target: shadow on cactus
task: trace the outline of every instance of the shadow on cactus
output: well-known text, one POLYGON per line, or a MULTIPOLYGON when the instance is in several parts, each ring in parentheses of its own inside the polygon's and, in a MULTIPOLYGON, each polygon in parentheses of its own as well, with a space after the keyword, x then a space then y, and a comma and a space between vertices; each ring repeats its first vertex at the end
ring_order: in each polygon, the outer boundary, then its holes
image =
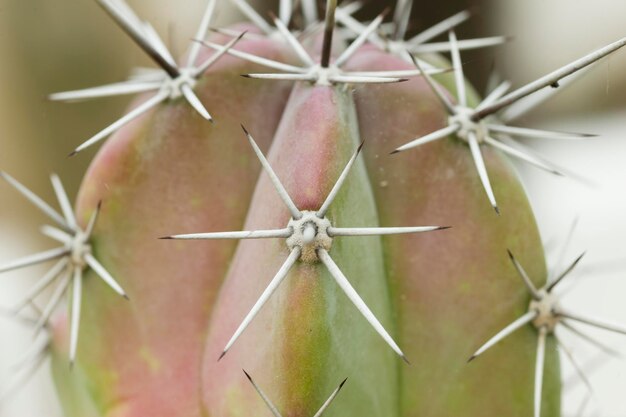
POLYGON ((506 156, 517 158, 556 174, 560 171, 512 138, 583 139, 591 136, 504 125, 555 92, 561 80, 626 45, 624 38, 509 93, 511 83, 501 82, 481 100, 465 80, 459 51, 502 44, 503 36, 458 41, 453 29, 470 17, 464 11, 412 37, 407 37, 412 0, 399 0, 392 21, 384 24, 386 13, 365 24, 353 18, 359 3, 340 6, 328 0, 322 22, 316 0, 281 1, 278 16, 266 20, 243 0, 231 1, 252 21, 227 28, 211 28, 212 14, 225 3, 209 0, 194 41, 180 65, 170 54, 154 29, 120 0, 96 0, 113 19, 160 68, 137 70, 123 83, 51 95, 51 99, 69 101, 142 93, 127 114, 75 149, 74 154, 109 137, 84 177, 75 214, 57 179, 53 179, 63 216, 5 173, 2 177, 61 227, 41 230, 64 246, 0 266, 0 272, 59 259, 16 308, 32 307, 38 318, 33 321, 42 338, 28 355, 19 383, 50 353, 55 381, 67 415, 79 417, 273 416, 476 416, 560 416, 560 377, 555 328, 558 323, 583 335, 570 321, 624 333, 623 328, 561 309, 551 292, 573 267, 548 283, 540 235, 521 183, 506 156), (57 287, 41 312, 36 306, 41 292, 58 279, 57 287), (68 321, 57 307, 72 282, 68 321), (452 75, 444 58, 434 53, 451 52, 452 75), (424 233, 448 227, 414 224, 452 225, 446 233, 424 233), (466 361, 489 350, 471 366, 466 361), (388 155, 425 145, 397 157, 388 155), (448 41, 429 42, 447 33, 448 41))

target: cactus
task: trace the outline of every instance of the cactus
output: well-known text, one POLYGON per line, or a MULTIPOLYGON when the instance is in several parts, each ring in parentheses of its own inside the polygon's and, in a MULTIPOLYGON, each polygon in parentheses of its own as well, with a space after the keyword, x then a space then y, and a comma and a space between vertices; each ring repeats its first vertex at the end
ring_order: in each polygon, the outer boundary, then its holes
POLYGON ((626 335, 626 328, 560 307, 557 289, 583 256, 556 277, 548 277, 539 233, 520 180, 506 157, 516 158, 557 175, 561 170, 520 144, 515 138, 583 139, 591 135, 548 131, 508 125, 564 79, 626 45, 624 38, 515 90, 505 81, 481 99, 464 77, 459 51, 503 43, 503 36, 458 41, 453 28, 470 17, 464 11, 411 38, 406 37, 412 0, 399 0, 391 23, 384 27, 385 12, 366 25, 352 17, 359 4, 340 5, 328 0, 322 22, 315 1, 281 1, 279 14, 268 22, 243 0, 232 0, 252 21, 208 33, 213 13, 223 3, 210 0, 182 66, 172 57, 157 33, 121 0, 97 0, 100 5, 160 68, 135 72, 127 81, 90 89, 52 94, 52 100, 70 101, 141 92, 127 114, 77 147, 72 156, 108 137, 83 180, 74 211, 58 177, 51 177, 61 210, 57 211, 6 172, 1 177, 56 224, 40 230, 62 246, 0 266, 1 272, 57 260, 35 287, 11 310, 36 329, 38 339, 26 356, 20 382, 50 353, 55 383, 69 417, 318 416, 356 415, 389 417, 560 416, 559 345, 575 363, 555 331, 565 328, 592 342, 578 323, 626 335), (55 289, 41 312, 34 300, 53 283, 55 289), (69 311, 58 307, 68 292, 69 311), (447 32, 447 42, 427 43, 447 32), (437 53, 450 51, 451 65, 437 53))

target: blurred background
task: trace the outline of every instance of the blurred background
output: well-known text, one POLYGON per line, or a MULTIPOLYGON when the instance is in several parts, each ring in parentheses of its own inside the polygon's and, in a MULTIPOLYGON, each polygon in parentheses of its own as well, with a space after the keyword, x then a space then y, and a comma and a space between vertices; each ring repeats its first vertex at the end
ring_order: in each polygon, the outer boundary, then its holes
MULTIPOLYGON (((60 175, 72 199, 97 146, 73 158, 66 157, 75 146, 120 116, 128 102, 126 98, 69 104, 52 103, 45 100, 48 93, 99 85, 124 79, 135 65, 151 65, 142 52, 120 31, 92 0, 0 0, 0 169, 9 172, 49 202, 56 202, 47 176, 54 171, 60 175)), ((553 177, 521 164, 518 168, 533 205, 548 252, 549 265, 560 269, 586 249, 588 253, 572 281, 563 304, 626 324, 626 246, 621 239, 626 235, 626 49, 601 62, 594 70, 522 120, 522 125, 601 134, 599 138, 578 143, 535 141, 531 144, 543 155, 587 180, 553 177), (571 224, 577 218, 578 224, 568 247, 563 249, 571 224)), ((626 2, 611 0, 476 0, 442 0, 430 2, 415 0, 413 31, 424 29, 463 9, 471 9, 476 16, 457 30, 460 38, 505 34, 513 38, 508 45, 462 54, 467 76, 481 92, 493 67, 517 87, 625 35, 626 2)), ((568 362, 564 360, 564 416, 584 416, 625 417, 626 401, 622 400, 626 381, 626 361, 608 358, 577 339, 564 338, 590 378, 593 389, 592 397, 568 362)), ((50 248, 38 235, 38 226, 44 220, 41 214, 5 184, 0 182, 0 263, 39 250, 50 248)), ((149 20, 174 51, 184 51, 194 33, 206 0, 127 0, 142 18, 149 20)), ((61 417, 46 365, 25 386, 0 405, 0 417, 61 417)), ((13 320, 0 316, 0 384, 8 380, 14 371, 10 365, 31 342, 30 332, 13 320)), ((8 306, 45 270, 33 268, 0 276, 0 306, 8 306)), ((592 330, 588 332, 626 354, 626 338, 592 330)), ((239 19, 227 0, 221 0, 217 26, 239 19)), ((358 17, 369 18, 380 12, 390 2, 370 1, 358 17)), ((261 12, 276 8, 272 2, 255 1, 254 6, 261 12)))

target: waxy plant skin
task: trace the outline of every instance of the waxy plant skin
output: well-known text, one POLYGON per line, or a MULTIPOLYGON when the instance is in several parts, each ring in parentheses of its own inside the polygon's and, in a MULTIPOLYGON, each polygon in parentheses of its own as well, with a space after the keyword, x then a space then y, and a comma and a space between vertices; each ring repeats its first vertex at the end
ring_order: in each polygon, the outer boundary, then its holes
MULTIPOLYGON (((285 416, 312 416, 344 377, 350 380, 327 415, 428 416, 531 415, 535 334, 527 329, 482 361, 467 365, 467 359, 483 341, 527 307, 527 297, 505 253, 508 247, 527 263, 531 277, 546 276, 542 248, 527 198, 508 162, 495 152, 486 152, 486 162, 504 214, 498 218, 485 199, 467 146, 452 138, 410 153, 389 156, 390 149, 441 126, 447 116, 422 78, 395 85, 361 86, 356 89, 248 80, 239 75, 257 71, 259 66, 228 56, 208 71, 197 92, 202 101, 211 104, 215 125, 208 124, 182 101, 163 105, 115 134, 103 147, 86 176, 78 201, 79 219, 87 219, 99 200, 104 202, 95 234, 95 250, 130 296, 125 304, 95 279, 86 280, 77 368, 70 373, 61 354, 56 377, 58 387, 80 378, 81 393, 69 392, 64 399, 69 416, 166 417, 269 415, 240 369, 248 370, 285 416), (402 362, 366 323, 320 263, 297 263, 284 283, 227 356, 218 362, 221 350, 289 253, 284 239, 198 242, 156 240, 172 233, 283 228, 290 217, 251 150, 240 124, 252 133, 299 209, 318 209, 360 142, 364 140, 363 159, 359 159, 328 215, 334 224, 349 227, 436 224, 453 226, 451 230, 407 236, 335 238, 331 255, 368 305, 394 337, 412 364, 402 362), (73 409, 79 395, 86 395, 92 410, 73 409), (503 375, 515 375, 515 383, 503 383, 503 375)), ((409 63, 366 47, 348 65, 361 70, 412 69, 409 63)), ((551 392, 545 397, 544 416, 558 416, 558 357, 552 348, 545 383, 551 392)), ((243 39, 236 48, 275 59, 291 55, 280 43, 243 39)))
MULTIPOLYGON (((211 0, 189 53, 175 62, 150 25, 141 21, 122 0, 97 1, 162 70, 139 70, 125 82, 88 90, 53 94, 51 99, 67 101, 139 92, 125 116, 78 147, 72 154, 107 138, 85 176, 76 203, 76 220, 59 179, 52 177, 62 216, 4 172, 1 177, 57 224, 41 231, 64 246, 1 266, 0 273, 58 258, 60 262, 44 281, 62 280, 37 322, 42 339, 32 357, 39 359, 50 353, 57 390, 67 417, 340 417, 559 417, 561 389, 557 329, 577 322, 626 335, 625 328, 562 309, 552 290, 580 262, 580 257, 558 277, 548 277, 541 239, 527 198, 508 156, 558 174, 557 170, 524 148, 518 138, 580 139, 591 135, 543 131, 512 126, 515 103, 536 92, 548 92, 566 77, 626 45, 623 38, 507 95, 510 85, 502 82, 481 99, 464 78, 459 50, 496 45, 503 37, 458 41, 452 28, 469 18, 463 11, 413 40, 404 41, 411 1, 398 1, 393 42, 381 35, 384 14, 364 25, 352 18, 354 4, 337 8, 336 1, 327 1, 325 21, 316 17, 315 1, 303 0, 297 13, 289 1, 281 1, 280 16, 266 22, 242 0, 232 0, 253 22, 209 31, 211 15, 222 3, 211 0), (429 47, 451 52, 450 62, 438 55, 412 56, 406 50, 449 31, 447 41, 429 47), (63 294, 69 292, 69 310, 52 315, 63 294)), ((25 309, 42 288, 36 287, 17 310, 25 309)))

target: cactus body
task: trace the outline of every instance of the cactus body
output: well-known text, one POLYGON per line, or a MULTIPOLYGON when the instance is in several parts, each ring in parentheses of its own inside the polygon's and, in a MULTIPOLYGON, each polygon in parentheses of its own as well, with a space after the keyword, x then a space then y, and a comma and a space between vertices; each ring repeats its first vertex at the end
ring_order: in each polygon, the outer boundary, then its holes
MULTIPOLYGON (((326 414, 403 417, 506 415, 516 417, 531 415, 536 332, 528 327, 486 357, 469 365, 465 361, 483 341, 528 308, 528 298, 505 255, 508 247, 524 260, 532 277, 545 277, 544 259, 534 219, 523 190, 508 163, 494 150, 484 154, 495 191, 501 198, 503 216, 496 217, 485 199, 466 145, 451 137, 406 155, 387 156, 393 147, 444 125, 446 114, 421 78, 401 84, 352 88, 249 81, 238 75, 255 71, 255 66, 227 56, 202 79, 196 92, 205 103, 213 103, 214 126, 209 125, 182 102, 166 103, 118 132, 102 149, 85 178, 79 198, 79 219, 86 220, 99 200, 105 201, 95 235, 94 250, 128 292, 132 302, 123 304, 94 278, 85 280, 86 300, 78 362, 72 374, 66 368, 62 345, 56 344, 55 375, 69 416, 90 417, 176 417, 269 415, 240 369, 250 371, 284 416, 311 417, 345 376, 350 382, 326 414), (156 240, 171 233, 284 228, 290 219, 239 128, 241 122, 254 136, 300 210, 318 210, 361 139, 366 145, 327 216, 334 225, 346 227, 406 226, 436 224, 453 226, 451 231, 401 236, 333 238, 330 255, 413 364, 404 364, 362 318, 320 262, 298 261, 276 293, 227 355, 217 362, 225 343, 289 253, 284 239, 243 241, 177 242, 156 240), (516 376, 503 384, 504 375, 516 376)), ((347 67, 360 70, 411 69, 406 62, 364 46, 349 62, 347 67)), ((545 382, 543 417, 559 415, 558 357, 550 344, 545 382)), ((271 58, 293 59, 283 44, 269 40, 243 40, 237 48, 271 58)), ((57 341, 63 340, 64 326, 57 326, 57 341)))

